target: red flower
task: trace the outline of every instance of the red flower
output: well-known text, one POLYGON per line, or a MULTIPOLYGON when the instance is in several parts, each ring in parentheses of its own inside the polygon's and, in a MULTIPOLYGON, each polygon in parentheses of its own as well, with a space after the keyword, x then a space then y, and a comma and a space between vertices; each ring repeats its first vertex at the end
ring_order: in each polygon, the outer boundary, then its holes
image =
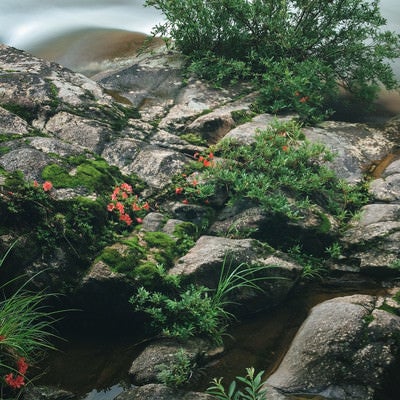
POLYGON ((115 207, 119 212, 120 214, 124 214, 125 212, 124 206, 121 202, 117 202, 115 206, 115 207))
POLYGON ((47 192, 48 191, 50 191, 53 187, 52 183, 49 181, 45 181, 42 186, 43 190, 47 192))
POLYGON ((133 221, 132 221, 131 217, 127 214, 121 214, 119 218, 119 220, 124 222, 129 226, 131 225, 133 221))
POLYGON ((186 199, 185 199, 181 201, 183 202, 181 203, 185 204, 189 204, 189 201, 186 199))
POLYGON ((140 211, 142 208, 141 207, 136 204, 138 203, 133 203, 132 206, 133 211, 140 211))
POLYGON ((285 145, 283 147, 282 145, 282 149, 285 153, 286 152, 289 150, 289 147, 285 145))
POLYGON ((121 189, 129 193, 132 193, 133 190, 131 185, 130 185, 126 183, 122 183, 120 186, 121 189))
POLYGON ((208 156, 209 159, 213 159, 214 157, 214 155, 211 151, 208 156))
POLYGON ((39 185, 39 184, 37 180, 34 180, 33 183, 33 185, 35 188, 40 186, 39 185))
POLYGON ((27 362, 26 362, 24 357, 20 357, 17 362, 17 364, 18 370, 21 375, 25 375, 26 371, 27 371, 28 367, 29 366, 27 362))
POLYGON ((11 373, 5 376, 5 381, 10 387, 19 389, 20 388, 25 385, 24 378, 23 376, 19 375, 17 375, 14 379, 14 375, 11 373))
POLYGON ((175 193, 178 195, 182 194, 183 193, 183 189, 182 187, 178 187, 175 189, 175 193))
POLYGON ((301 98, 298 100, 302 103, 304 103, 308 101, 309 99, 309 97, 307 96, 305 96, 301 98))
POLYGON ((212 164, 209 160, 205 159, 204 158, 203 165, 206 167, 210 167, 212 164))
POLYGON ((147 202, 141 207, 147 211, 150 209, 150 206, 148 202, 147 202))
POLYGON ((107 210, 110 212, 111 212, 115 209, 115 205, 113 203, 109 203, 107 206, 107 210))
POLYGON ((136 218, 136 222, 139 224, 140 224, 144 221, 140 218, 136 218))
POLYGON ((196 186, 198 183, 199 182, 195 179, 193 179, 192 184, 194 186, 196 186))

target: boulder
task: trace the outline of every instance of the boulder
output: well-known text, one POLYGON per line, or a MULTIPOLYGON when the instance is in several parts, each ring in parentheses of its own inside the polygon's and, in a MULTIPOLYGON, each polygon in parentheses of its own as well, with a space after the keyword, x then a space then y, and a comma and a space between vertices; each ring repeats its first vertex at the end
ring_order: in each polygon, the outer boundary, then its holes
POLYGON ((212 289, 216 288, 221 278, 229 275, 238 267, 246 265, 257 268, 255 275, 260 279, 257 283, 262 292, 247 288, 243 288, 232 293, 230 300, 237 305, 237 312, 242 313, 250 312, 271 307, 282 301, 300 276, 302 268, 283 253, 271 249, 252 239, 234 239, 212 236, 201 236, 187 254, 179 259, 173 268, 169 270, 168 274, 176 274, 185 276, 188 280, 203 285, 212 289))
POLYGON ((341 297, 326 301, 314 307, 296 335, 287 353, 276 371, 267 379, 266 384, 284 394, 321 395, 328 399, 343 400, 372 400, 381 387, 383 379, 396 362, 399 352, 398 334, 400 327, 400 317, 392 313, 380 309, 382 302, 371 296, 365 295, 356 295, 352 296, 341 297))
POLYGON ((183 351, 193 368, 196 368, 207 359, 207 351, 211 349, 210 343, 204 340, 195 338, 182 342, 169 339, 161 340, 147 346, 137 358, 133 362, 130 368, 129 373, 133 383, 140 386, 151 383, 161 383, 160 379, 158 376, 161 370, 161 365, 168 369, 175 361, 176 355, 179 351, 183 351))

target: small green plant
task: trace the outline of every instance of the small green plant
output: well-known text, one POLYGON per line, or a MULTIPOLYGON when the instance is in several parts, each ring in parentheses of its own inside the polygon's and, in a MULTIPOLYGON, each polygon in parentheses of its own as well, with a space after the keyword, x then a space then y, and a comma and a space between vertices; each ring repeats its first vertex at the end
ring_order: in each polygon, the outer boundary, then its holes
POLYGON ((222 378, 214 378, 211 383, 213 384, 207 389, 207 393, 213 396, 218 400, 267 400, 266 391, 263 387, 262 377, 265 371, 260 371, 256 376, 255 369, 251 367, 252 368, 246 368, 246 377, 239 376, 235 377, 244 388, 240 390, 236 381, 232 381, 227 391, 222 384, 222 378))
POLYGON ((136 311, 142 311, 149 315, 152 321, 151 325, 158 332, 165 336, 186 339, 198 335, 207 337, 216 343, 221 344, 229 322, 235 317, 225 309, 231 304, 229 296, 233 291, 248 288, 259 290, 258 282, 268 278, 257 275, 264 267, 241 264, 234 269, 226 268, 225 262, 222 267, 218 287, 213 291, 206 287, 190 284, 186 288, 176 287, 175 294, 170 291, 166 294, 157 291, 151 292, 143 287, 139 288, 136 295, 130 299, 130 303, 134 306, 136 311))
POLYGON ((337 242, 333 242, 332 245, 326 248, 326 252, 328 253, 330 257, 335 259, 339 259, 342 253, 342 249, 339 243, 337 242))
POLYGON ((327 273, 327 269, 322 259, 305 253, 300 245, 296 245, 288 249, 288 254, 297 262, 303 267, 302 274, 302 278, 310 280, 319 279, 327 273))
POLYGON ((171 362, 167 364, 162 364, 158 366, 160 371, 157 376, 160 381, 164 384, 170 387, 175 388, 179 388, 187 384, 191 376, 192 372, 192 363, 188 354, 182 347, 175 353, 171 362))

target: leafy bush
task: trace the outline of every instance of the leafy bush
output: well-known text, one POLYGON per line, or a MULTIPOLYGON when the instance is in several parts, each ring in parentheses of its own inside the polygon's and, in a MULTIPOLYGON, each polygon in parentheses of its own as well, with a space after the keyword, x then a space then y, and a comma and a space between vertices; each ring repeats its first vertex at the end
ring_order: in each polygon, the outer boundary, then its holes
POLYGON ((379 0, 334 0, 326 1, 304 0, 229 0, 213 1, 191 0, 182 1, 156 0, 147 0, 145 4, 161 10, 167 20, 154 28, 152 33, 172 38, 176 47, 189 57, 192 71, 218 84, 245 79, 254 80, 257 88, 261 86, 263 94, 258 106, 268 111, 294 110, 304 119, 318 120, 327 115, 325 105, 338 83, 361 99, 368 102, 374 98, 380 85, 392 90, 398 86, 388 61, 400 56, 400 35, 382 29, 386 22, 379 12, 379 0), (281 87, 289 86, 290 97, 285 89, 281 94, 273 92, 277 84, 281 87), (311 100, 298 105, 297 91, 311 100))
POLYGON ((176 293, 151 292, 143 287, 139 288, 137 294, 130 299, 130 303, 134 305, 136 311, 142 311, 149 315, 152 320, 151 324, 156 331, 168 337, 186 339, 198 335, 207 337, 218 344, 222 344, 222 338, 233 315, 225 309, 230 304, 229 295, 234 290, 247 287, 259 289, 257 282, 265 278, 255 275, 262 267, 241 264, 232 270, 229 268, 225 270, 225 262, 222 268, 218 286, 215 292, 204 286, 189 285, 185 290, 176 285, 176 293))
POLYGON ((244 386, 243 391, 238 389, 235 379, 230 385, 227 393, 222 383, 222 378, 218 379, 214 378, 211 386, 207 389, 207 393, 210 394, 219 400, 266 400, 266 391, 263 387, 262 378, 264 371, 260 371, 256 376, 254 368, 246 368, 247 375, 244 377, 239 376, 235 378, 244 386))
MULTIPOLYGON (((219 162, 213 162, 196 177, 195 191, 192 177, 186 178, 186 182, 175 189, 179 196, 203 203, 221 188, 225 190, 229 201, 233 203, 237 200, 246 199, 260 205, 268 214, 289 219, 301 219, 308 210, 323 207, 339 219, 343 221, 369 199, 364 186, 350 185, 338 178, 333 170, 329 169, 325 162, 332 160, 334 156, 321 144, 314 144, 306 141, 299 125, 293 121, 287 122, 276 121, 265 130, 258 132, 253 145, 241 145, 231 140, 222 140, 214 149, 219 158, 219 162)), ((329 222, 323 214, 317 211, 320 215, 320 231, 329 230, 329 222)))

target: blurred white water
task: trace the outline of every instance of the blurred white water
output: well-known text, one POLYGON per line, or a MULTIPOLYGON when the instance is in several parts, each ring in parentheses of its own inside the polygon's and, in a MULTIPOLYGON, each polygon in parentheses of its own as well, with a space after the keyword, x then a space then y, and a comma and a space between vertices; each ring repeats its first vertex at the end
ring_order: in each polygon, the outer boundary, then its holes
POLYGON ((38 46, 42 42, 46 42, 55 37, 88 28, 97 28, 118 29, 137 32, 150 33, 151 29, 162 17, 155 9, 143 7, 144 0, 0 0, 0 42, 22 49, 27 49, 38 46))

